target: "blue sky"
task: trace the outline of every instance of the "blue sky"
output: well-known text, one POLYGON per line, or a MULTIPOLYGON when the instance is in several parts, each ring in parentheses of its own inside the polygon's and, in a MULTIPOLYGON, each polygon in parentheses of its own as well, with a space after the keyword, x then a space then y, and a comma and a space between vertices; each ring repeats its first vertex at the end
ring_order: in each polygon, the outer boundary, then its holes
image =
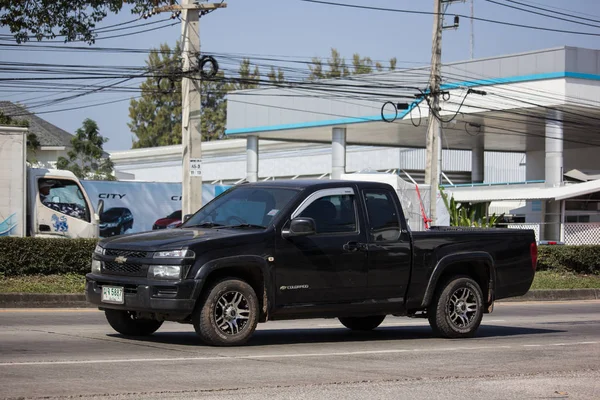
MULTIPOLYGON (((263 54, 298 57, 329 56, 331 46, 337 48, 347 60, 356 52, 376 60, 386 60, 397 56, 399 67, 430 63, 433 16, 424 16, 343 8, 306 3, 295 0, 227 0, 228 6, 201 19, 202 52, 263 54)), ((475 21, 475 58, 486 57, 567 45, 600 49, 600 37, 544 32, 492 24, 475 21)), ((109 150, 124 150, 131 147, 132 135, 127 126, 129 101, 75 110, 40 114, 42 118, 72 133, 79 127, 85 118, 92 118, 99 124, 102 134, 110 140, 105 147, 109 150)), ((0 61, 12 61, 69 64, 143 66, 146 57, 142 54, 113 54, 7 51, 4 47, 0 53, 0 61)), ((600 33, 600 28, 588 27, 517 11, 482 0, 475 0, 475 16, 484 18, 561 29, 600 33)), ((95 46, 108 47, 151 48, 163 43, 174 44, 180 34, 180 25, 160 30, 118 39, 99 40, 95 46)), ((443 31, 443 61, 447 63, 470 58, 470 20, 462 19, 460 29, 443 31)), ((520 0, 543 7, 557 7, 569 13, 585 14, 589 18, 600 20, 600 0, 520 0)), ((432 11, 433 0, 353 0, 348 3, 391 8, 432 11)), ((91 95, 52 107, 31 109, 35 112, 45 112, 114 100, 126 99, 132 95, 125 93, 107 93, 91 95)), ((9 93, 0 88, 0 100, 28 102, 50 93, 9 93)), ((100 26, 110 25, 132 19, 131 13, 125 12, 107 17, 100 26)), ((468 15, 470 6, 469 1, 451 5, 447 12, 468 15)), ((2 26, 0 33, 7 34, 9 30, 2 26)))

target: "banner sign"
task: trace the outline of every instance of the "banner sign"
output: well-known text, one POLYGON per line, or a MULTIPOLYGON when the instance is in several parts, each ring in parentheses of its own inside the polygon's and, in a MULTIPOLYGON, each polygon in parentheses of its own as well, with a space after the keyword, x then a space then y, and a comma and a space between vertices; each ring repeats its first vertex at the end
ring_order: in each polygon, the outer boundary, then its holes
MULTIPOLYGON (((105 237, 128 233, 134 233, 148 231, 155 229, 162 229, 171 228, 181 220, 181 209, 182 187, 181 183, 141 182, 109 181, 81 181, 95 208, 100 199, 104 201, 104 211, 100 217, 100 236, 105 237)), ((221 185, 203 184, 202 189, 203 205, 207 203, 230 187, 221 185)))

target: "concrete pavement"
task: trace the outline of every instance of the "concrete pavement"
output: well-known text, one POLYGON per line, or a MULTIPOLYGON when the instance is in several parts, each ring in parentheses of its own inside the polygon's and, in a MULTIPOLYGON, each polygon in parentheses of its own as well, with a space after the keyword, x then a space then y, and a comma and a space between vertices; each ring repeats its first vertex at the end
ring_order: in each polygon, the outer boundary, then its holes
POLYGON ((261 325, 248 346, 233 348, 208 347, 199 342, 191 326, 167 323, 152 337, 144 339, 127 339, 111 331, 101 312, 91 309, 0 309, 0 398, 64 398, 70 396, 89 398, 150 399, 207 398, 233 399, 284 398, 306 399, 413 398, 590 398, 600 398, 600 301, 570 301, 566 302, 499 303, 494 313, 485 317, 477 338, 465 340, 449 340, 434 338, 425 320, 388 317, 380 329, 367 333, 355 333, 342 328, 336 319, 272 322, 261 325))

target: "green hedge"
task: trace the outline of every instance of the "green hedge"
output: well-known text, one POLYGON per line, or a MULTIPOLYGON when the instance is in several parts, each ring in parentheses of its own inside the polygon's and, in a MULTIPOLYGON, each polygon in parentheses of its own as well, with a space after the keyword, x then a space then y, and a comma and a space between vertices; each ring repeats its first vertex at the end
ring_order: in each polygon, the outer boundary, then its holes
POLYGON ((558 270, 569 271, 582 274, 600 274, 600 245, 576 246, 546 245, 548 246, 538 246, 538 270, 558 270))
MULTIPOLYGON (((50 239, 28 238, 0 238, 0 275, 8 276, 31 275, 44 275, 69 273, 86 274, 90 269, 91 255, 97 242, 95 239, 50 239)), ((538 246, 538 270, 555 270, 589 274, 600 274, 600 246, 538 246)))
POLYGON ((72 273, 84 274, 90 271, 91 257, 97 241, 96 239, 59 239, 23 238, 2 237, 0 241, 0 276, 41 275, 72 273))

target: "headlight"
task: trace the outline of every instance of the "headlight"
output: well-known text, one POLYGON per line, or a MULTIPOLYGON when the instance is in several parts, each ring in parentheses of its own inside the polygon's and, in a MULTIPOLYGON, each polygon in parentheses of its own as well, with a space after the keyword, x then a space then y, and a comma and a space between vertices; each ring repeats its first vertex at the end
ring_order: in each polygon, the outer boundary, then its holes
POLYGON ((109 222, 105 224, 106 227, 111 228, 116 227, 118 226, 118 222, 109 222))
POLYGON ((96 274, 100 274, 101 272, 101 262, 97 260, 92 260, 91 268, 91 272, 96 274))
POLYGON ((94 248, 94 253, 101 255, 104 255, 105 249, 99 245, 96 245, 95 250, 94 248))
POLYGON ((174 280, 180 279, 181 270, 181 266, 169 265, 151 265, 148 271, 148 278, 161 279, 176 279, 174 280))
POLYGON ((173 250, 169 251, 164 251, 156 252, 153 257, 156 258, 175 258, 179 259, 184 258, 195 258, 195 254, 193 251, 189 250, 173 250))
POLYGON ((175 222, 174 222, 170 224, 165 228, 169 229, 172 229, 178 227, 176 226, 180 224, 180 222, 179 221, 175 222))

